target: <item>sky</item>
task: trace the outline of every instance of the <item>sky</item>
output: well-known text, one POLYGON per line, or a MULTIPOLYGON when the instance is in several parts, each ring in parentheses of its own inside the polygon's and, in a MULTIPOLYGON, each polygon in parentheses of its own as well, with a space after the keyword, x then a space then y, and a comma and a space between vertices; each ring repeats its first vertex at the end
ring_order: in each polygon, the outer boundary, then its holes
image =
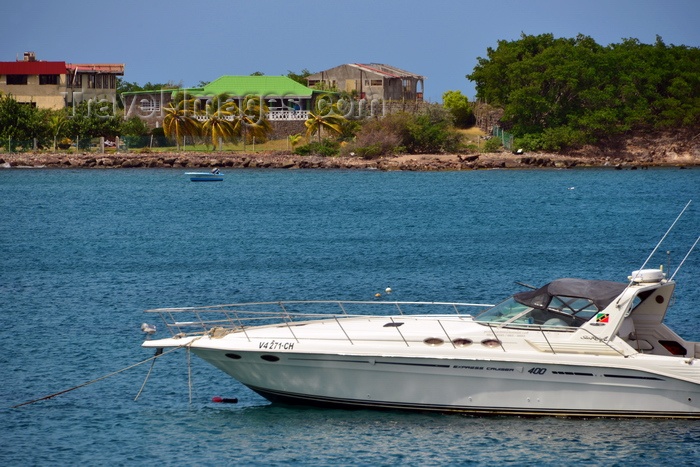
POLYGON ((496 48, 499 40, 516 41, 522 34, 535 35, 550 33, 557 37, 572 38, 579 34, 590 36, 600 45, 618 43, 627 38, 635 38, 644 43, 654 43, 658 34, 666 44, 700 47, 700 0, 382 0, 227 0, 152 0, 108 2, 92 0, 23 0, 3 6, 3 25, 0 29, 0 61, 13 61, 27 51, 35 52, 38 60, 63 61, 70 63, 125 63, 124 80, 140 84, 173 82, 188 87, 226 75, 249 75, 257 71, 269 75, 284 75, 306 69, 317 72, 347 63, 385 63, 425 77, 425 100, 441 102, 444 91, 459 90, 472 101, 476 87, 466 77, 476 66, 478 57, 486 57, 488 47, 496 48))

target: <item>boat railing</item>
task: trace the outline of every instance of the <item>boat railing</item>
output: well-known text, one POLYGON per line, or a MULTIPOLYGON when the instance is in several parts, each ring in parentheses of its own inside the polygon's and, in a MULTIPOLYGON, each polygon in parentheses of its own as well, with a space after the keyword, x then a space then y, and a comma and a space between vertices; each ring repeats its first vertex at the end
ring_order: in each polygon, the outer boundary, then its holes
MULTIPOLYGON (((328 338, 344 340, 353 345, 359 341, 343 324, 343 318, 384 316, 391 322, 384 326, 396 330, 396 341, 407 345, 437 345, 449 342, 454 348, 472 344, 454 333, 454 326, 448 332, 449 323, 473 316, 465 310, 471 308, 481 309, 493 306, 486 304, 446 302, 337 301, 280 301, 276 302, 256 302, 195 307, 150 309, 145 312, 158 314, 167 328, 173 336, 196 336, 214 332, 218 329, 240 331, 249 339, 247 329, 254 326, 270 325, 287 327, 289 338, 298 342, 302 339, 295 330, 304 321, 326 320, 335 324, 341 332, 340 336, 328 338), (400 327, 400 318, 418 315, 435 315, 440 331, 429 336, 405 336, 400 327)), ((598 337, 585 328, 562 326, 548 326, 533 324, 511 324, 479 322, 489 328, 493 337, 482 340, 481 345, 507 351, 502 334, 506 332, 511 333, 514 329, 538 332, 542 336, 544 347, 554 354, 568 352, 564 350, 558 350, 561 340, 552 341, 552 337, 565 333, 570 334, 580 331, 587 334, 586 341, 597 342, 609 348, 611 352, 626 355, 606 340, 598 337)))
POLYGON ((587 340, 597 342, 607 347, 613 352, 623 356, 627 356, 624 352, 614 346, 607 340, 599 337, 594 334, 588 329, 579 327, 567 326, 548 326, 537 324, 528 324, 522 323, 507 325, 509 324, 497 323, 481 322, 481 324, 489 327, 494 336, 495 342, 505 351, 506 351, 498 334, 499 331, 504 330, 512 331, 513 329, 532 330, 538 331, 542 335, 547 347, 553 354, 562 353, 567 353, 561 351, 557 352, 552 342, 548 336, 549 332, 551 337, 556 333, 573 333, 579 331, 587 335, 587 340))
MULTIPOLYGON (((310 111, 306 110, 271 110, 268 112, 264 113, 264 117, 268 120, 273 121, 301 121, 309 119, 310 111)), ((209 113, 193 114, 194 119, 203 122, 208 120, 212 117, 209 113)), ((242 117, 239 115, 226 115, 218 117, 224 120, 234 121, 242 117)), ((154 109, 156 108, 149 105, 143 108, 146 109, 154 109)))
POLYGON ((251 326, 286 323, 293 335, 292 324, 302 321, 317 320, 335 320, 349 340, 352 340, 338 318, 378 315, 395 316, 422 314, 447 314, 459 317, 472 316, 465 309, 470 308, 482 309, 493 306, 489 304, 447 302, 372 301, 371 301, 295 301, 255 302, 194 307, 148 309, 145 313, 154 313, 159 315, 163 323, 172 335, 194 335, 210 332, 213 328, 236 329, 244 330, 251 326), (378 307, 382 312, 377 313, 378 307))

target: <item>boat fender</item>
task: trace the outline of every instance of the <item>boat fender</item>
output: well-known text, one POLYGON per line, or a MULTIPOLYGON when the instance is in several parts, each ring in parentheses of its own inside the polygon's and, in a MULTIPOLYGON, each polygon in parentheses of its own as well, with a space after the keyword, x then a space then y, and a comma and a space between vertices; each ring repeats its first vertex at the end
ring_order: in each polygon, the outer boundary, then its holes
POLYGON ((237 403, 239 399, 235 398, 223 398, 219 396, 216 396, 212 398, 212 402, 217 403, 237 403))

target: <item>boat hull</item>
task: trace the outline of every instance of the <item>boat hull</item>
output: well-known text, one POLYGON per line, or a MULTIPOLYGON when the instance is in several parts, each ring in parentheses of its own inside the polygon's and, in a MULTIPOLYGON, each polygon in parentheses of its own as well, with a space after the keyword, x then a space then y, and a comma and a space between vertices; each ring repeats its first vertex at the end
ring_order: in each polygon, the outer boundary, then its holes
POLYGON ((224 179, 222 174, 209 173, 205 172, 200 173, 196 172, 191 173, 185 173, 189 177, 191 182, 214 182, 223 181, 224 179))
POLYGON ((190 177, 190 181, 195 182, 218 182, 223 181, 223 177, 190 177))
POLYGON ((329 407, 391 409, 465 413, 489 415, 530 415, 700 418, 700 385, 639 370, 612 366, 586 366, 491 360, 486 361, 396 357, 377 357, 342 355, 227 351, 193 348, 194 353, 272 402, 329 407))

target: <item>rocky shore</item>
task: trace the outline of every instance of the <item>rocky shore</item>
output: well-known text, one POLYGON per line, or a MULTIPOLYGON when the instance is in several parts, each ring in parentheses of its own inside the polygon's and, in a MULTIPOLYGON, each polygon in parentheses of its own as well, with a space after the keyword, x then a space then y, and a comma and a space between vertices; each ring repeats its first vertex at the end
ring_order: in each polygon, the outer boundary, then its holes
POLYGON ((502 152, 496 153, 423 155, 401 155, 368 160, 356 157, 337 157, 303 156, 282 152, 244 154, 236 152, 214 152, 210 153, 194 152, 168 153, 141 151, 122 153, 10 153, 0 154, 0 168, 44 167, 51 168, 179 168, 188 169, 217 167, 230 168, 327 169, 358 169, 424 171, 440 171, 490 169, 600 167, 628 169, 656 167, 700 167, 700 136, 680 138, 668 135, 631 139, 622 143, 618 141, 581 149, 567 154, 502 152))
POLYGON ((552 154, 527 154, 491 153, 464 155, 406 155, 368 160, 350 157, 327 157, 272 153, 239 154, 235 153, 122 153, 100 154, 89 153, 71 154, 35 153, 0 154, 0 168, 142 168, 179 168, 188 169, 216 167, 241 169, 248 168, 305 169, 360 169, 422 171, 443 171, 489 169, 607 167, 622 169, 627 168, 631 169, 655 167, 700 167, 700 157, 683 157, 639 159, 608 157, 589 157, 552 154))

